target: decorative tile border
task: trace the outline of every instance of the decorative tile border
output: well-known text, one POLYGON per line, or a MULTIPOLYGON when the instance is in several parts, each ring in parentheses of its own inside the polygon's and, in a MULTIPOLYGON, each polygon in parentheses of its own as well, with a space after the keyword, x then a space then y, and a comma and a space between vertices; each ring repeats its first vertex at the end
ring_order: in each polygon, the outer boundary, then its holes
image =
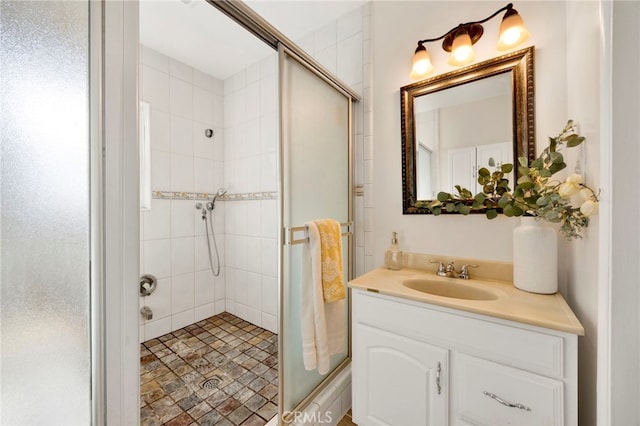
MULTIPOLYGON (((212 200, 216 194, 173 191, 152 191, 152 198, 155 199, 182 200, 200 200, 205 201, 212 200)), ((278 198, 278 192, 253 192, 251 193, 226 194, 217 198, 220 201, 238 201, 253 200, 276 199, 278 198)))

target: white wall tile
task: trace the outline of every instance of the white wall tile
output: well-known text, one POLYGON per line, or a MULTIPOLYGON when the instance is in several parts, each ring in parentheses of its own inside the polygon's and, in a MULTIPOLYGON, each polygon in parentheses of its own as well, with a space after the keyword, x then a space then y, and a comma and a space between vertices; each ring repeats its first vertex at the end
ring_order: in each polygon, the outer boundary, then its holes
POLYGON ((227 267, 225 269, 225 292, 226 300, 235 300, 235 269, 227 267))
POLYGON ((234 114, 233 112, 234 120, 234 124, 240 124, 246 121, 247 115, 247 95, 246 88, 242 88, 233 94, 234 102, 234 114))
POLYGON ((170 153, 152 149, 151 154, 151 191, 165 190, 163 191, 170 190, 171 186, 171 157, 170 153))
POLYGON ((235 315, 236 313, 235 305, 236 305, 235 301, 232 299, 227 298, 226 300, 225 298, 225 311, 235 315))
POLYGON ((248 318, 248 309, 246 305, 236 302, 235 303, 235 315, 243 319, 243 320, 247 320, 248 318))
POLYGON ((246 68, 246 81, 247 85, 254 82, 259 80, 260 78, 260 63, 258 62, 246 68))
POLYGON ((211 76, 196 69, 193 69, 193 84, 201 88, 212 92, 214 89, 214 77, 211 76))
POLYGON ((260 310, 262 309, 262 284, 261 275, 257 273, 249 272, 247 275, 247 305, 252 308, 260 310))
POLYGON ((247 235, 254 237, 261 237, 261 226, 262 222, 261 209, 261 205, 262 205, 260 200, 255 200, 247 203, 247 235))
MULTIPOLYGON (((214 296, 215 288, 212 274, 210 270, 205 270, 203 271, 199 271, 194 274, 194 293, 195 307, 214 302, 214 296)), ((213 311, 213 306, 211 308, 213 311)))
MULTIPOLYGON (((207 244, 207 237, 203 236, 196 236, 194 240, 194 271, 207 271, 211 269, 209 258, 209 254, 207 244)), ((215 262, 215 252, 214 247, 211 247, 212 256, 215 262)))
POLYGON ((194 309, 194 322, 198 322, 216 315, 215 309, 215 305, 214 302, 199 306, 194 309))
POLYGON ((362 12, 359 8, 338 18, 337 23, 337 41, 343 40, 353 35, 362 31, 363 27, 363 23, 362 12))
POLYGON ((246 78, 246 70, 242 70, 232 76, 233 85, 234 91, 238 91, 242 89, 246 88, 247 81, 246 78))
POLYGON ((276 113, 278 104, 278 82, 276 74, 272 74, 264 77, 260 82, 260 91, 261 113, 263 114, 276 113))
POLYGON ((193 156, 193 122, 189 119, 182 117, 172 115, 170 119, 171 127, 171 152, 184 155, 193 156))
POLYGON ((261 109, 261 88, 260 81, 256 80, 248 85, 246 91, 246 119, 249 120, 259 118, 261 109))
POLYGON ((240 193, 244 193, 248 192, 248 175, 247 170, 248 164, 246 156, 245 158, 239 159, 234 162, 233 185, 234 192, 240 193))
POLYGON ((217 127, 223 127, 225 124, 225 120, 224 99, 222 96, 214 95, 213 100, 213 125, 217 127))
POLYGON ((193 157, 179 154, 171 154, 171 190, 176 191, 189 191, 189 189, 193 188, 194 183, 193 164, 193 157))
POLYGON ((256 237, 247 237, 247 270, 254 273, 261 273, 262 260, 261 251, 261 243, 260 238, 256 237))
POLYGON ((261 326, 261 318, 262 314, 260 310, 254 308, 248 307, 247 310, 247 314, 246 321, 247 321, 258 326, 261 326))
POLYGON ((260 236, 267 238, 277 238, 278 228, 278 200, 260 200, 261 231, 260 236))
POLYGON ((330 46, 336 44, 337 26, 336 22, 334 22, 314 32, 314 51, 317 52, 321 50, 325 49, 330 46))
POLYGON ((170 82, 169 75, 148 66, 142 66, 142 100, 149 103, 152 109, 168 112, 170 111, 170 82))
POLYGON ((262 315, 262 327, 274 333, 278 333, 278 321, 276 316, 268 314, 263 312, 262 315))
POLYGON ((193 85, 175 77, 171 77, 170 82, 170 111, 172 115, 175 115, 190 119, 193 118, 193 85))
POLYGON ((156 150, 169 151, 171 150, 170 116, 167 112, 152 108, 151 107, 150 120, 150 134, 151 148, 156 150))
POLYGON ((261 79, 269 75, 275 75, 277 71, 278 64, 277 57, 278 59, 277 53, 273 53, 260 61, 260 73, 261 79))
POLYGON ((213 93, 198 87, 193 87, 193 118, 197 121, 213 124, 214 114, 214 108, 213 93))
POLYGON ((241 126, 235 126, 233 133, 233 159, 238 160, 244 159, 248 156, 247 138, 247 128, 243 125, 241 126))
POLYGON ((217 300, 215 303, 214 311, 214 315, 217 315, 221 313, 225 312, 226 308, 226 299, 221 299, 223 300, 217 300))
POLYGON ((247 178, 247 192, 257 192, 262 189, 261 182, 261 155, 259 154, 247 158, 246 160, 247 170, 246 168, 247 178))
POLYGON ((162 240, 158 240, 146 241, 143 243, 144 247, 144 268, 141 272, 144 274, 152 274, 158 278, 171 277, 171 239, 164 239, 162 240))
POLYGON ((223 123, 225 128, 235 125, 235 108, 234 110, 235 100, 234 93, 229 93, 224 96, 223 102, 224 106, 223 123))
POLYGON ((278 120, 275 113, 269 113, 261 116, 260 127, 260 153, 271 153, 276 152, 278 144, 278 120))
POLYGON ((158 337, 168 333, 172 331, 171 324, 171 317, 167 317, 162 319, 150 321, 145 324, 145 339, 150 340, 158 337))
POLYGON ((264 275, 261 277, 262 285, 262 308, 264 312, 271 315, 276 316, 278 312, 278 284, 276 278, 264 275))
POLYGON ((261 153, 261 121, 259 116, 249 121, 246 124, 246 136, 247 156, 253 156, 257 155, 261 153))
POLYGON ((169 74, 170 71, 169 62, 170 61, 169 57, 150 48, 146 46, 141 45, 141 60, 143 64, 149 66, 158 70, 164 73, 169 74))
POLYGON ((345 40, 339 42, 337 46, 337 76, 348 84, 352 85, 363 82, 362 55, 362 38, 360 33, 358 33, 345 40))
POLYGON ((240 269, 244 270, 246 273, 247 265, 247 237, 243 235, 238 235, 234 240, 234 254, 235 266, 240 269))
POLYGON ((332 45, 316 52, 315 51, 314 58, 330 71, 335 74, 337 74, 337 49, 336 45, 332 45))
POLYGON ((234 274, 234 285, 235 289, 234 300, 239 303, 246 305, 248 296, 248 272, 244 269, 235 269, 234 274))
POLYGON ((184 274, 174 275, 172 278, 172 312, 181 312, 185 310, 194 308, 194 273, 184 274))
POLYGON ((273 239, 269 239, 263 238, 261 241, 262 262, 261 269, 262 274, 274 277, 278 276, 277 275, 277 240, 273 239))
POLYGON ((171 200, 151 199, 151 210, 144 212, 142 216, 144 217, 144 240, 165 239, 170 237, 171 233, 171 200))
POLYGON ((171 238, 189 237, 194 235, 194 219, 193 210, 195 210, 194 203, 192 200, 171 200, 171 238))
POLYGON ((225 93, 224 88, 224 81, 221 80, 214 77, 213 80, 213 93, 216 95, 220 96, 224 96, 225 93))
MULTIPOLYGON (((173 238, 171 245, 171 263, 172 275, 174 278, 180 274, 192 273, 194 270, 194 237, 187 237, 185 238, 173 238)), ((174 286, 175 288, 175 281, 174 286)))
POLYGON ((176 330, 185 327, 194 323, 195 322, 194 317, 194 309, 190 309, 173 315, 172 314, 171 323, 172 330, 176 330))
POLYGON ((312 34, 308 34, 296 40, 296 44, 303 50, 308 53, 308 54, 313 55, 314 51, 314 35, 312 34))
POLYGON ((277 162, 275 153, 270 153, 261 155, 261 183, 263 191, 277 191, 277 162))
POLYGON ((190 83, 194 80, 192 74, 193 70, 192 67, 184 63, 179 61, 172 58, 170 61, 170 72, 171 76, 176 77, 186 82, 190 83))
POLYGON ((195 192, 208 193, 210 194, 215 192, 214 183, 214 161, 209 159, 195 157, 194 162, 194 185, 193 187, 195 192))
POLYGON ((220 270, 220 274, 216 277, 214 277, 214 297, 216 301, 226 299, 226 268, 221 266, 220 270))

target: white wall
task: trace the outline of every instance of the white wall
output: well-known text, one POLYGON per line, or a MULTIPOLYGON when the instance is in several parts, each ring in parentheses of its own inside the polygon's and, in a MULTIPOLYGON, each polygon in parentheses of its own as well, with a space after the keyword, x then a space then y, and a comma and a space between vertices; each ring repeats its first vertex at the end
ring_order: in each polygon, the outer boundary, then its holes
POLYGON ((278 244, 277 240, 279 201, 259 194, 265 192, 276 193, 278 186, 277 173, 278 99, 277 57, 275 52, 268 57, 224 80, 225 172, 225 188, 232 194, 244 197, 225 202, 225 249, 226 311, 273 332, 278 331, 278 244))
MULTIPOLYGON (((411 82, 409 75, 411 60, 417 40, 440 35, 459 23, 483 18, 504 5, 496 2, 441 2, 373 2, 372 7, 372 29, 374 48, 374 113, 375 197, 381 207, 375 209, 375 263, 380 266, 391 230, 399 231, 401 248, 408 251, 512 261, 512 230, 518 221, 502 217, 489 221, 483 216, 402 216, 399 88, 411 82)), ((588 140, 585 154, 588 183, 598 186, 600 164, 598 159, 600 120, 599 92, 598 7, 597 2, 544 2, 524 1, 515 5, 532 35, 526 45, 535 45, 536 137, 538 153, 547 145, 547 136, 557 135, 569 117, 578 120, 588 140)), ((585 327, 587 336, 580 338, 580 424, 595 424, 595 404, 598 252, 599 238, 598 226, 595 219, 586 232, 584 241, 560 245, 560 287, 585 327)), ((485 34, 475 47, 477 62, 501 55, 494 47, 500 20, 496 19, 484 25, 485 34)), ((428 48, 438 74, 452 69, 446 63, 446 54, 437 43, 429 43, 428 48)))
MULTIPOLYGON (((223 184, 223 86, 222 82, 189 66, 143 46, 141 50, 141 99, 151 105, 151 191, 197 193, 213 193, 223 184), (211 139, 204 137, 205 128, 213 128, 216 134, 211 139)), ((209 264, 204 225, 194 199, 161 199, 153 198, 150 211, 141 212, 141 274, 152 274, 158 278, 158 287, 151 296, 140 298, 140 306, 149 306, 153 312, 153 319, 147 322, 141 317, 140 341, 148 340, 224 311, 224 274, 214 280, 209 264)), ((215 213, 219 248, 224 251, 224 239, 220 234, 224 231, 223 212, 219 203, 215 213)))

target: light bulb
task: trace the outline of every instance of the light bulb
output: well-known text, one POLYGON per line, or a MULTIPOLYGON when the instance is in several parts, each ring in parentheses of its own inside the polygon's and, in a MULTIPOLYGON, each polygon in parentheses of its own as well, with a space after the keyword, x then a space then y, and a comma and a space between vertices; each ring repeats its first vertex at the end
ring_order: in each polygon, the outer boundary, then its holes
POLYGON ((448 63, 454 66, 462 66, 471 63, 475 57, 470 36, 466 31, 461 31, 454 39, 452 44, 451 53, 448 63))
POLYGON ((522 19, 515 9, 508 9, 504 16, 500 26, 500 34, 497 49, 500 50, 506 50, 522 43, 528 39, 529 33, 526 28, 522 19))
POLYGON ((426 49, 423 45, 419 45, 415 52, 413 59, 413 64, 411 74, 411 78, 417 79, 425 76, 433 72, 434 69, 430 59, 430 57, 426 49))

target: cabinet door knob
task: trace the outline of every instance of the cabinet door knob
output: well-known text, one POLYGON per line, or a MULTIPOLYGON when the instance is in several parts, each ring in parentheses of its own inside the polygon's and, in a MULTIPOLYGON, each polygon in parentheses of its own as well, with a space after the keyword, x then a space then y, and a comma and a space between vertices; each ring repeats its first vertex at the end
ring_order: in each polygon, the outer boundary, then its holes
POLYGON ((440 395, 441 393, 441 364, 442 363, 438 362, 436 372, 436 378, 437 394, 440 395))
POLYGON ((483 390, 483 394, 495 400, 499 403, 505 406, 512 408, 516 408, 521 409, 527 411, 532 411, 531 408, 519 403, 511 403, 507 401, 492 393, 483 390))

